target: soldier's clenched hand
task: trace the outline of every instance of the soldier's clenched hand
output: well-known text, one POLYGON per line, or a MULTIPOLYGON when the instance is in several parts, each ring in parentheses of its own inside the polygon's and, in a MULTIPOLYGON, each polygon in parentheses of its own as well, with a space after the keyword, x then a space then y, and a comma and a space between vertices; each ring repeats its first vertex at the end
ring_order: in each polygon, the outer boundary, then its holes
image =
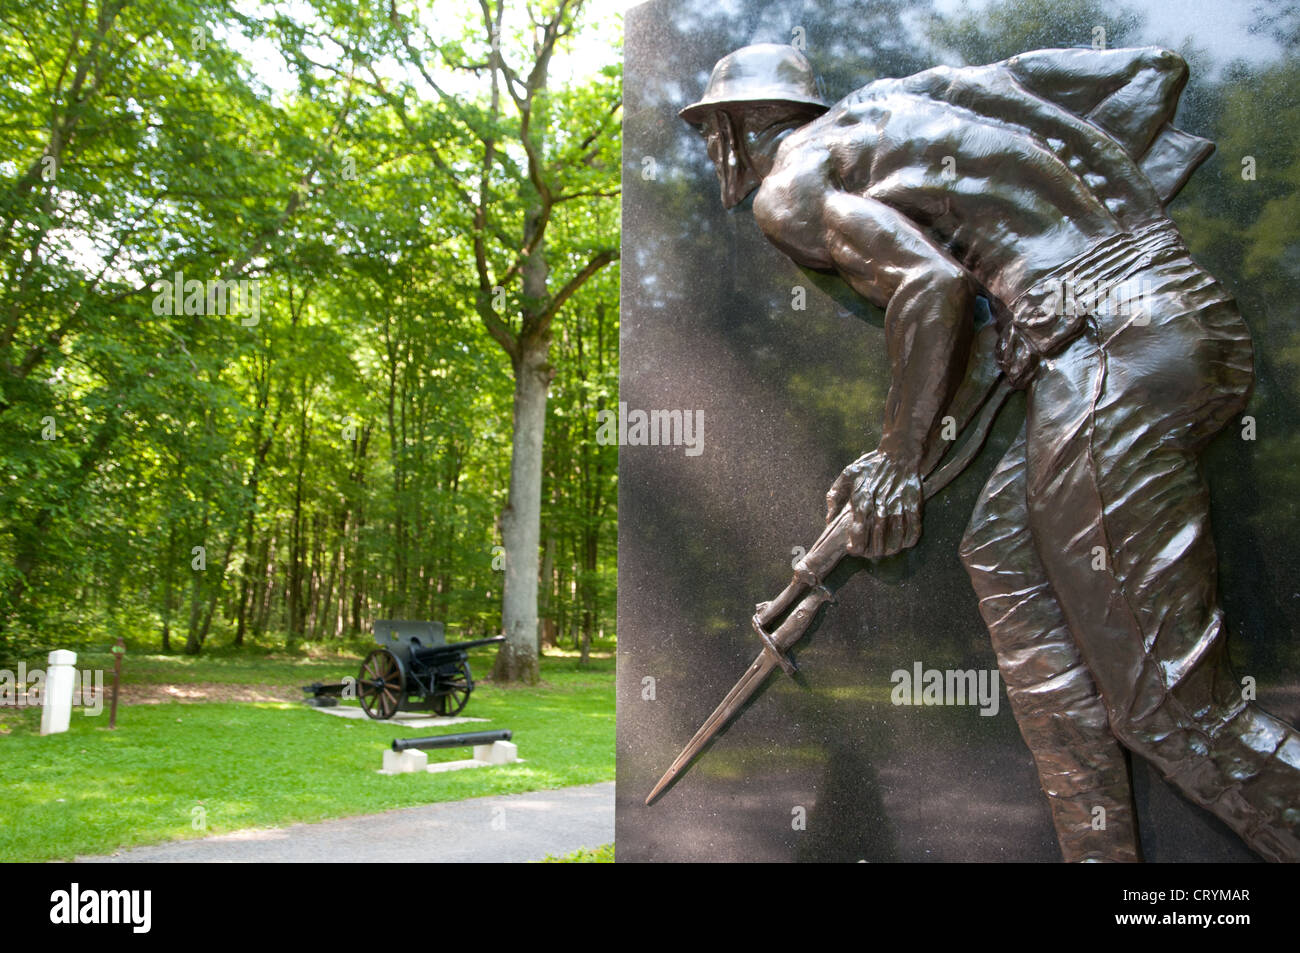
POLYGON ((827 521, 832 520, 847 502, 851 502, 854 516, 848 547, 849 554, 875 559, 895 554, 916 544, 920 538, 923 497, 921 480, 915 467, 904 465, 878 450, 863 455, 843 470, 827 494, 827 521))

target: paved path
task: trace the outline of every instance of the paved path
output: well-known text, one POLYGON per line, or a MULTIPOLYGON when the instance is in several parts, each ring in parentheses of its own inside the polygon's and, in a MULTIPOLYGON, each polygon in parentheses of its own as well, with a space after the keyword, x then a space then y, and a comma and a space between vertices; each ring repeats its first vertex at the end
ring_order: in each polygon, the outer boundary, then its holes
POLYGON ((614 841, 614 782, 522 794, 486 797, 396 810, 377 814, 269 829, 258 829, 120 851, 110 856, 78 858, 78 862, 208 862, 327 862, 526 862, 610 843, 614 841))

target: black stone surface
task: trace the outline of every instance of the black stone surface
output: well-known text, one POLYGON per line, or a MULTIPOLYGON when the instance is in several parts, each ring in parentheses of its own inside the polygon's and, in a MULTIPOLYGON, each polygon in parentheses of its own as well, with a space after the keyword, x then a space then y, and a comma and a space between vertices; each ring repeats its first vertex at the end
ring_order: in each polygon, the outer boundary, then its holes
MULTIPOLYGON (((1030 29, 1012 13, 951 35, 930 4, 894 0, 864 3, 657 0, 627 13, 621 398, 629 409, 703 411, 702 453, 663 445, 620 449, 617 859, 621 861, 1057 861, 1059 851, 1031 758, 1001 691, 996 716, 981 716, 977 707, 892 705, 890 673, 901 668, 997 669, 988 634, 956 552, 975 497, 1023 419, 1023 403, 1013 397, 983 454, 953 486, 926 506, 924 537, 916 550, 857 570, 795 654, 802 672, 795 681, 778 674, 655 806, 641 803, 653 784, 758 652, 749 620, 756 602, 772 598, 788 581, 796 547, 811 545, 822 527, 824 493, 843 466, 876 444, 887 379, 880 315, 837 283, 798 268, 759 235, 749 203, 724 212, 702 141, 675 113, 698 96, 716 59, 749 42, 790 42, 799 26, 831 101, 879 76, 902 75, 942 62, 989 61, 1026 48, 1091 44, 1101 10, 1113 45, 1181 45, 1182 37, 1141 22, 1142 11, 1110 4, 1072 4, 1081 16, 1030 29), (793 308, 796 286, 806 289, 806 311, 793 308)), ((1257 679, 1262 705, 1294 723, 1300 719, 1300 466, 1300 238, 1277 203, 1295 202, 1294 142, 1300 131, 1300 67, 1292 50, 1245 25, 1187 19, 1193 76, 1178 125, 1221 146, 1171 208, 1197 258, 1237 294, 1257 347, 1256 441, 1230 428, 1206 454, 1234 670, 1257 679), (1246 149, 1265 165, 1252 182, 1239 175, 1246 149), (1278 130, 1247 129, 1252 116, 1271 117, 1278 130), (1247 58, 1225 68, 1216 44, 1247 58), (1236 102, 1242 88, 1254 89, 1255 103, 1236 102)), ((1250 861, 1256 859, 1221 823, 1185 800, 1138 759, 1133 769, 1145 854, 1148 861, 1250 861)))

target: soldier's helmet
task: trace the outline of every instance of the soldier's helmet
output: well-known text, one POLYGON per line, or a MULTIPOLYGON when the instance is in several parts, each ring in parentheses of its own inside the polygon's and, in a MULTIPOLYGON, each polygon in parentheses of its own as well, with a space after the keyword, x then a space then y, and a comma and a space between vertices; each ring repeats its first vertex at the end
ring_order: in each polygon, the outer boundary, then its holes
POLYGON ((812 67, 802 53, 791 46, 776 44, 755 44, 737 50, 720 59, 714 67, 702 98, 678 112, 682 119, 692 123, 703 123, 714 110, 733 106, 789 104, 805 108, 810 115, 819 115, 830 108, 819 95, 812 67))

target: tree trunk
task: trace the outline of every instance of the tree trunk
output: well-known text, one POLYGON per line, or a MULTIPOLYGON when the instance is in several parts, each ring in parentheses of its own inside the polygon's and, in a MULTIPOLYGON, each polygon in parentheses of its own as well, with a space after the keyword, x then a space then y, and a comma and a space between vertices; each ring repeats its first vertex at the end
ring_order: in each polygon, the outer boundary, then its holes
POLYGON ((215 581, 209 583, 210 594, 199 632, 198 640, 201 647, 205 643, 209 633, 214 614, 222 592, 225 575, 229 565, 234 546, 233 535, 232 531, 232 540, 224 549, 224 553, 220 569, 216 576, 215 581))
POLYGON ((292 525, 289 544, 289 562, 287 578, 288 613, 286 646, 289 651, 293 652, 304 635, 304 621, 306 602, 303 591, 304 551, 304 482, 308 437, 308 406, 307 381, 302 384, 301 409, 299 422, 296 476, 294 492, 292 525))
POLYGON ((186 655, 197 655, 201 653, 204 639, 200 630, 201 621, 203 585, 206 572, 206 549, 208 545, 210 500, 208 495, 209 491, 205 488, 202 505, 202 522, 198 537, 205 548, 204 561, 205 569, 195 569, 191 558, 190 608, 187 629, 186 645, 184 651, 186 655))
POLYGON ((264 568, 261 590, 253 631, 255 636, 259 637, 265 633, 269 621, 275 580, 275 567, 278 537, 274 534, 264 541, 260 563, 264 568))
POLYGON ((596 574, 598 551, 598 528, 589 522, 583 533, 583 572, 581 576, 582 622, 581 653, 579 663, 579 668, 585 668, 589 662, 592 640, 596 623, 598 591, 596 574))
POLYGON ((246 631, 249 602, 253 587, 253 581, 258 568, 255 558, 255 546, 254 523, 256 504, 257 485, 255 477, 250 483, 252 499, 248 508, 245 530, 245 559, 241 574, 237 613, 236 632, 233 644, 238 647, 243 645, 246 631))
POLYGON ((202 647, 202 639, 200 633, 200 623, 202 604, 202 577, 199 570, 192 570, 192 575, 190 591, 190 609, 188 619, 186 644, 184 650, 185 655, 197 655, 201 653, 202 647))
POLYGON ((548 391, 552 373, 548 360, 549 341, 522 342, 514 392, 514 420, 509 495, 502 522, 503 541, 505 552, 505 577, 502 609, 503 633, 506 638, 497 657, 493 672, 494 679, 534 684, 539 677, 537 592, 538 588, 540 520, 542 477, 542 454, 548 391))
POLYGON ((170 640, 173 605, 173 584, 175 576, 176 545, 176 523, 173 519, 170 523, 165 559, 163 581, 162 624, 161 640, 163 652, 170 654, 172 648, 170 640))
POLYGON ((554 568, 556 544, 554 533, 548 535, 545 547, 541 573, 541 590, 539 599, 541 622, 540 642, 541 649, 557 647, 557 628, 553 617, 554 595, 554 568))

